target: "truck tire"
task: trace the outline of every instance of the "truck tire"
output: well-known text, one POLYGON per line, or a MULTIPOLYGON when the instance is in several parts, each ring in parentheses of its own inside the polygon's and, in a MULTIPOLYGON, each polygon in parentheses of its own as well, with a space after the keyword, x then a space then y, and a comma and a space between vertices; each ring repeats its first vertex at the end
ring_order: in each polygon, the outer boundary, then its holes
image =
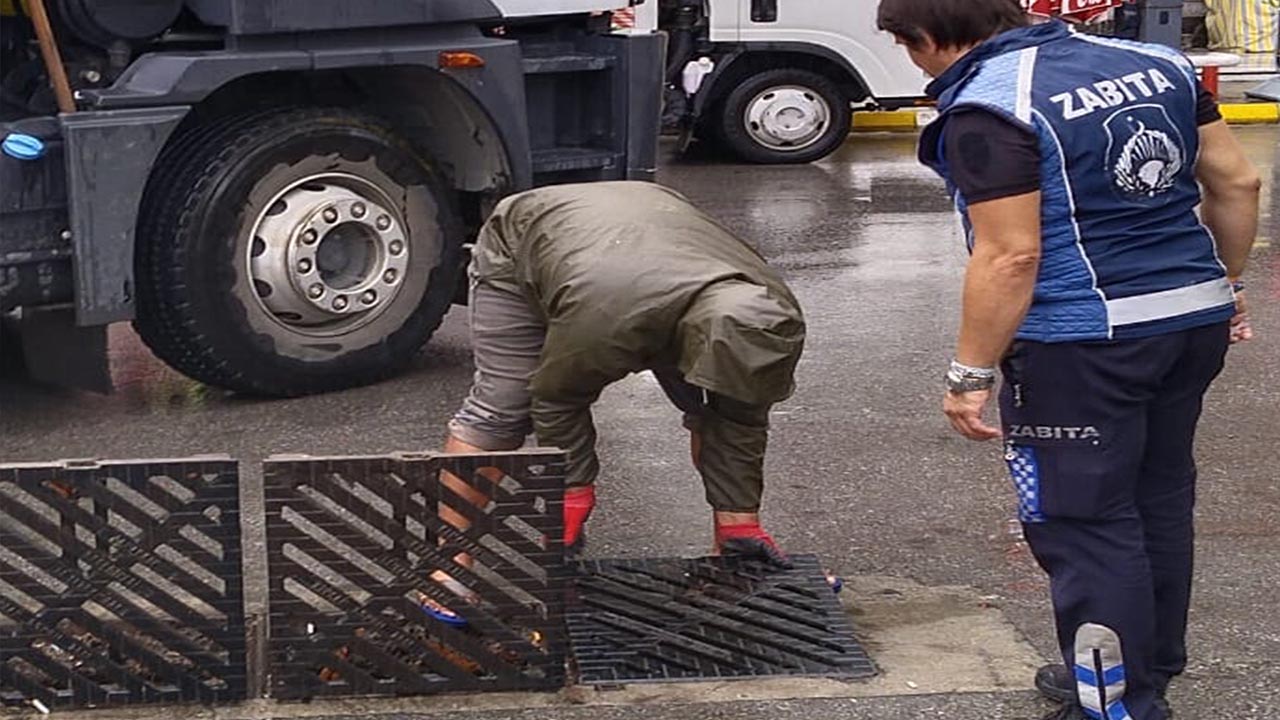
POLYGON ((807 163, 823 158, 838 149, 849 133, 852 112, 849 99, 832 80, 818 73, 796 68, 783 68, 762 71, 745 79, 720 102, 719 136, 727 148, 743 161, 765 164, 807 163))
POLYGON ((287 108, 215 121, 176 139, 160 158, 143 201, 135 266, 138 308, 135 329, 161 360, 196 380, 233 391, 264 396, 297 396, 368 384, 395 374, 411 362, 450 309, 459 273, 462 249, 461 226, 451 197, 425 157, 378 118, 346 109, 287 108))

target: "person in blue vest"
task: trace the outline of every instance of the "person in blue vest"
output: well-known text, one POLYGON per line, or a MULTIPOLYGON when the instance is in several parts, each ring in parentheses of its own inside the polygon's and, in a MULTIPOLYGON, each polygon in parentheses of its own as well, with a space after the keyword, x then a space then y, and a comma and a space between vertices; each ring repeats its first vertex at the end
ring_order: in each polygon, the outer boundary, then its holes
POLYGON ((1027 541, 1050 580, 1063 665, 1044 668, 1035 679, 1043 692, 1065 703, 1049 717, 1160 720, 1171 717, 1164 691, 1186 665, 1185 635, 1192 576, 1192 516, 1196 471, 1191 449, 1204 393, 1223 367, 1228 344, 1253 336, 1244 311, 1242 273, 1257 229, 1259 178, 1185 57, 1169 48, 1075 33, 1060 21, 1030 26, 1018 0, 881 0, 878 21, 935 80, 928 88, 941 113, 922 135, 920 159, 944 177, 960 211, 971 254, 964 287, 962 320, 943 410, 958 433, 975 440, 1003 439, 1027 541), (1000 366, 1004 378, 999 398, 1002 429, 982 418, 1000 366))

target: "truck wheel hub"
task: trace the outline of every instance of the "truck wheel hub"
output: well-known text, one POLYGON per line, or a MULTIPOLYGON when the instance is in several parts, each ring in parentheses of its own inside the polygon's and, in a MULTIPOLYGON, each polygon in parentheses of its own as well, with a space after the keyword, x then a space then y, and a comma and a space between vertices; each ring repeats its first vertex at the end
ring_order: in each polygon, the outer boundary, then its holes
POLYGON ((376 186, 352 175, 331 174, 305 178, 277 194, 254 226, 247 267, 259 302, 277 321, 297 331, 317 335, 332 335, 347 332, 374 319, 392 304, 408 265, 410 252, 403 221, 390 199, 376 186))
POLYGON ((749 133, 755 141, 773 150, 794 151, 803 149, 819 141, 829 127, 832 115, 830 106, 825 99, 811 89, 798 86, 772 87, 760 93, 747 105, 744 118, 749 133))

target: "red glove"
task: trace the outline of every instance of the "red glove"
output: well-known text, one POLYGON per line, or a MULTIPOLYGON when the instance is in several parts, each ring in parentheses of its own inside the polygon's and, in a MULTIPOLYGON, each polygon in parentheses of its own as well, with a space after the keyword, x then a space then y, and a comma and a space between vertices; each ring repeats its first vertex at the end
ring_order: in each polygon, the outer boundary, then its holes
POLYGON ((589 485, 579 489, 575 488, 575 492, 566 492, 564 499, 564 543, 566 548, 573 548, 580 541, 583 528, 595 505, 595 490, 594 485, 589 485))
POLYGON ((732 525, 717 525, 715 529, 715 539, 716 551, 723 555, 741 555, 757 557, 783 568, 790 568, 792 564, 788 557, 779 547, 774 539, 757 523, 732 525))

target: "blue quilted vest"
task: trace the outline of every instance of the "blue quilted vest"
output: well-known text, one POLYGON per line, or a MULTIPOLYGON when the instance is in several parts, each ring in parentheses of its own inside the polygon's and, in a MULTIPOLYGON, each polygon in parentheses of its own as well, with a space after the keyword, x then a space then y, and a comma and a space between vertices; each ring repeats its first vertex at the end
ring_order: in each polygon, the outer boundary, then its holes
POLYGON ((920 159, 948 181, 972 248, 973 238, 965 201, 948 176, 943 130, 950 114, 959 108, 979 107, 996 113, 1040 138, 1042 196, 1042 260, 1032 306, 1017 337, 1042 342, 1067 342, 1150 336, 1225 321, 1234 313, 1234 296, 1211 235, 1194 212, 1201 200, 1194 170, 1198 151, 1197 82, 1194 68, 1183 55, 1166 47, 1076 34, 1060 22, 1006 31, 974 49, 928 87, 939 103, 940 118, 923 133, 920 159))

